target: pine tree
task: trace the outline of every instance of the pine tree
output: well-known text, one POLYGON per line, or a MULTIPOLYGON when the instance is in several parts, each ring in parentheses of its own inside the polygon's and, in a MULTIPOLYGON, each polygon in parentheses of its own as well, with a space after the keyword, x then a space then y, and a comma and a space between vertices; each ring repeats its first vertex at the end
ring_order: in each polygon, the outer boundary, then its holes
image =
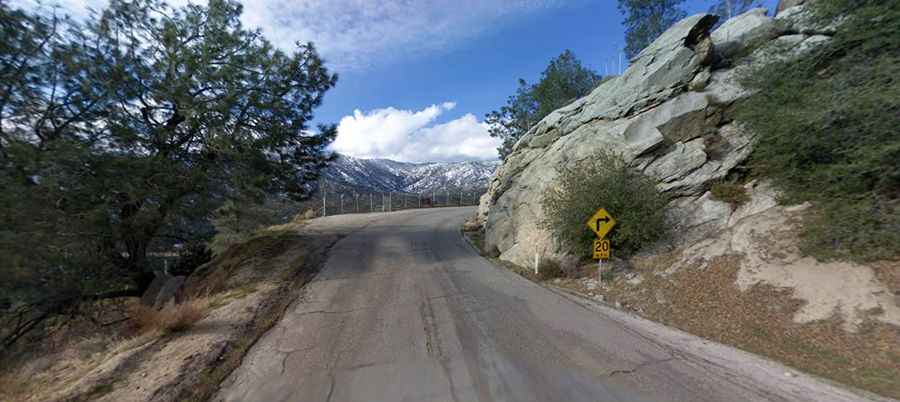
POLYGON ((626 27, 625 54, 631 60, 676 22, 684 18, 687 14, 681 7, 685 0, 619 0, 618 6, 625 18, 623 25, 626 27))
POLYGON ((553 111, 587 94, 601 82, 601 76, 589 68, 584 67, 571 50, 566 50, 557 57, 551 60, 537 84, 529 85, 524 79, 519 79, 517 91, 507 99, 507 103, 498 110, 487 113, 485 121, 490 125, 489 132, 491 136, 502 139, 503 143, 498 149, 501 158, 505 158, 511 152, 514 145, 531 127, 553 111))
POLYGON ((241 5, 233 0, 210 0, 207 6, 192 4, 176 9, 158 0, 113 0, 105 10, 80 24, 41 10, 26 13, 0 1, 0 118, 0 234, 0 294, 12 294, 6 290, 45 286, 39 297, 61 299, 113 290, 141 291, 152 278, 150 253, 170 250, 175 243, 200 244, 212 237, 211 213, 228 200, 265 199, 266 194, 301 199, 309 195, 321 169, 330 158, 325 149, 337 133, 334 125, 321 126, 314 133, 309 124, 326 91, 335 85, 337 77, 327 71, 312 44, 300 44, 290 54, 276 49, 258 31, 245 29, 240 23, 241 5))

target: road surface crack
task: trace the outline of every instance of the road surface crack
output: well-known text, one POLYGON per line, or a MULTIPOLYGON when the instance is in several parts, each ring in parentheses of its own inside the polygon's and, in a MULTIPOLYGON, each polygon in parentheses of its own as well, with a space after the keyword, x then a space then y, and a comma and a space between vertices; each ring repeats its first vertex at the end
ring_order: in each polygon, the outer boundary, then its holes
POLYGON ((430 299, 426 299, 424 303, 421 304, 420 311, 424 326, 426 351, 429 355, 440 360, 442 356, 443 352, 441 349, 439 333, 437 324, 432 305, 430 299))
POLYGON ((608 377, 612 377, 616 375, 625 374, 633 374, 639 370, 646 367, 653 365, 664 363, 672 361, 676 359, 675 357, 669 357, 669 358, 657 360, 653 360, 640 364, 629 369, 618 369, 610 371, 607 375, 608 377))
POLYGON ((373 307, 361 307, 353 309, 336 311, 324 310, 316 310, 296 313, 292 314, 297 317, 315 314, 345 314, 367 310, 373 307))
POLYGON ((330 383, 330 385, 328 393, 326 397, 326 402, 330 402, 333 396, 335 385, 335 376, 333 373, 329 373, 330 383))

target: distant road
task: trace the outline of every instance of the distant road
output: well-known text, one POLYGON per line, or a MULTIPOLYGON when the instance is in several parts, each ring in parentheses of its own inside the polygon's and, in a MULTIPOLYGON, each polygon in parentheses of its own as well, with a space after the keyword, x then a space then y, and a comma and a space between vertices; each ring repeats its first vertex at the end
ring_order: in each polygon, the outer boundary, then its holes
POLYGON ((460 234, 461 223, 474 211, 472 207, 414 210, 374 215, 347 215, 316 219, 316 225, 345 224, 355 219, 372 222, 336 244, 323 271, 309 284, 301 300, 291 306, 283 319, 252 348, 241 367, 225 382, 217 400, 234 401, 593 401, 856 401, 873 400, 814 379, 758 357, 719 345, 535 284, 481 258, 460 234))

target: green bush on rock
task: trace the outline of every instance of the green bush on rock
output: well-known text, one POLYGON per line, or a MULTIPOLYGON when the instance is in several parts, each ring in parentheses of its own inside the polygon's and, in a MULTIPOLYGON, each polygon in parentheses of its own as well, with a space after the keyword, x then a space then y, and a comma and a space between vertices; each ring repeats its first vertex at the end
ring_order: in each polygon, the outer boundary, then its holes
POLYGON ((585 224, 598 208, 605 208, 618 222, 609 236, 615 254, 628 255, 667 236, 668 228, 665 212, 668 198, 657 190, 655 180, 629 167, 621 155, 609 152, 602 152, 593 157, 562 169, 557 180, 558 186, 547 189, 541 201, 546 218, 541 224, 551 232, 565 251, 581 256, 589 256, 594 235, 585 224))

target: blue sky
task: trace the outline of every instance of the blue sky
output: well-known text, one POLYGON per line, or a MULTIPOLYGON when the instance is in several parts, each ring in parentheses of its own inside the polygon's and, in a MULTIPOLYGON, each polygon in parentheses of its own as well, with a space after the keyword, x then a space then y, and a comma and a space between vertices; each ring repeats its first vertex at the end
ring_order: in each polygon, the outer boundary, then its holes
MULTIPOLYGON (((614 0, 244 0, 244 24, 262 29, 266 37, 287 51, 295 41, 314 41, 331 70, 340 76, 337 86, 326 95, 324 104, 317 110, 315 123, 339 123, 339 135, 332 148, 337 151, 361 157, 383 157, 408 161, 443 161, 496 159, 497 140, 489 137, 482 120, 486 113, 501 106, 515 89, 518 77, 534 82, 549 60, 568 48, 574 51, 583 63, 602 74, 617 73, 624 36, 621 16, 614 0)), ((59 4, 76 16, 85 15, 86 7, 101 8, 107 0, 57 0, 59 4)), ((706 11, 714 0, 687 0, 684 8, 691 14, 706 11)), ((777 0, 764 0, 764 5, 772 9, 777 0)), ((32 0, 14 0, 14 4, 30 4, 32 0)), ((172 0, 177 5, 191 0, 172 0)))

